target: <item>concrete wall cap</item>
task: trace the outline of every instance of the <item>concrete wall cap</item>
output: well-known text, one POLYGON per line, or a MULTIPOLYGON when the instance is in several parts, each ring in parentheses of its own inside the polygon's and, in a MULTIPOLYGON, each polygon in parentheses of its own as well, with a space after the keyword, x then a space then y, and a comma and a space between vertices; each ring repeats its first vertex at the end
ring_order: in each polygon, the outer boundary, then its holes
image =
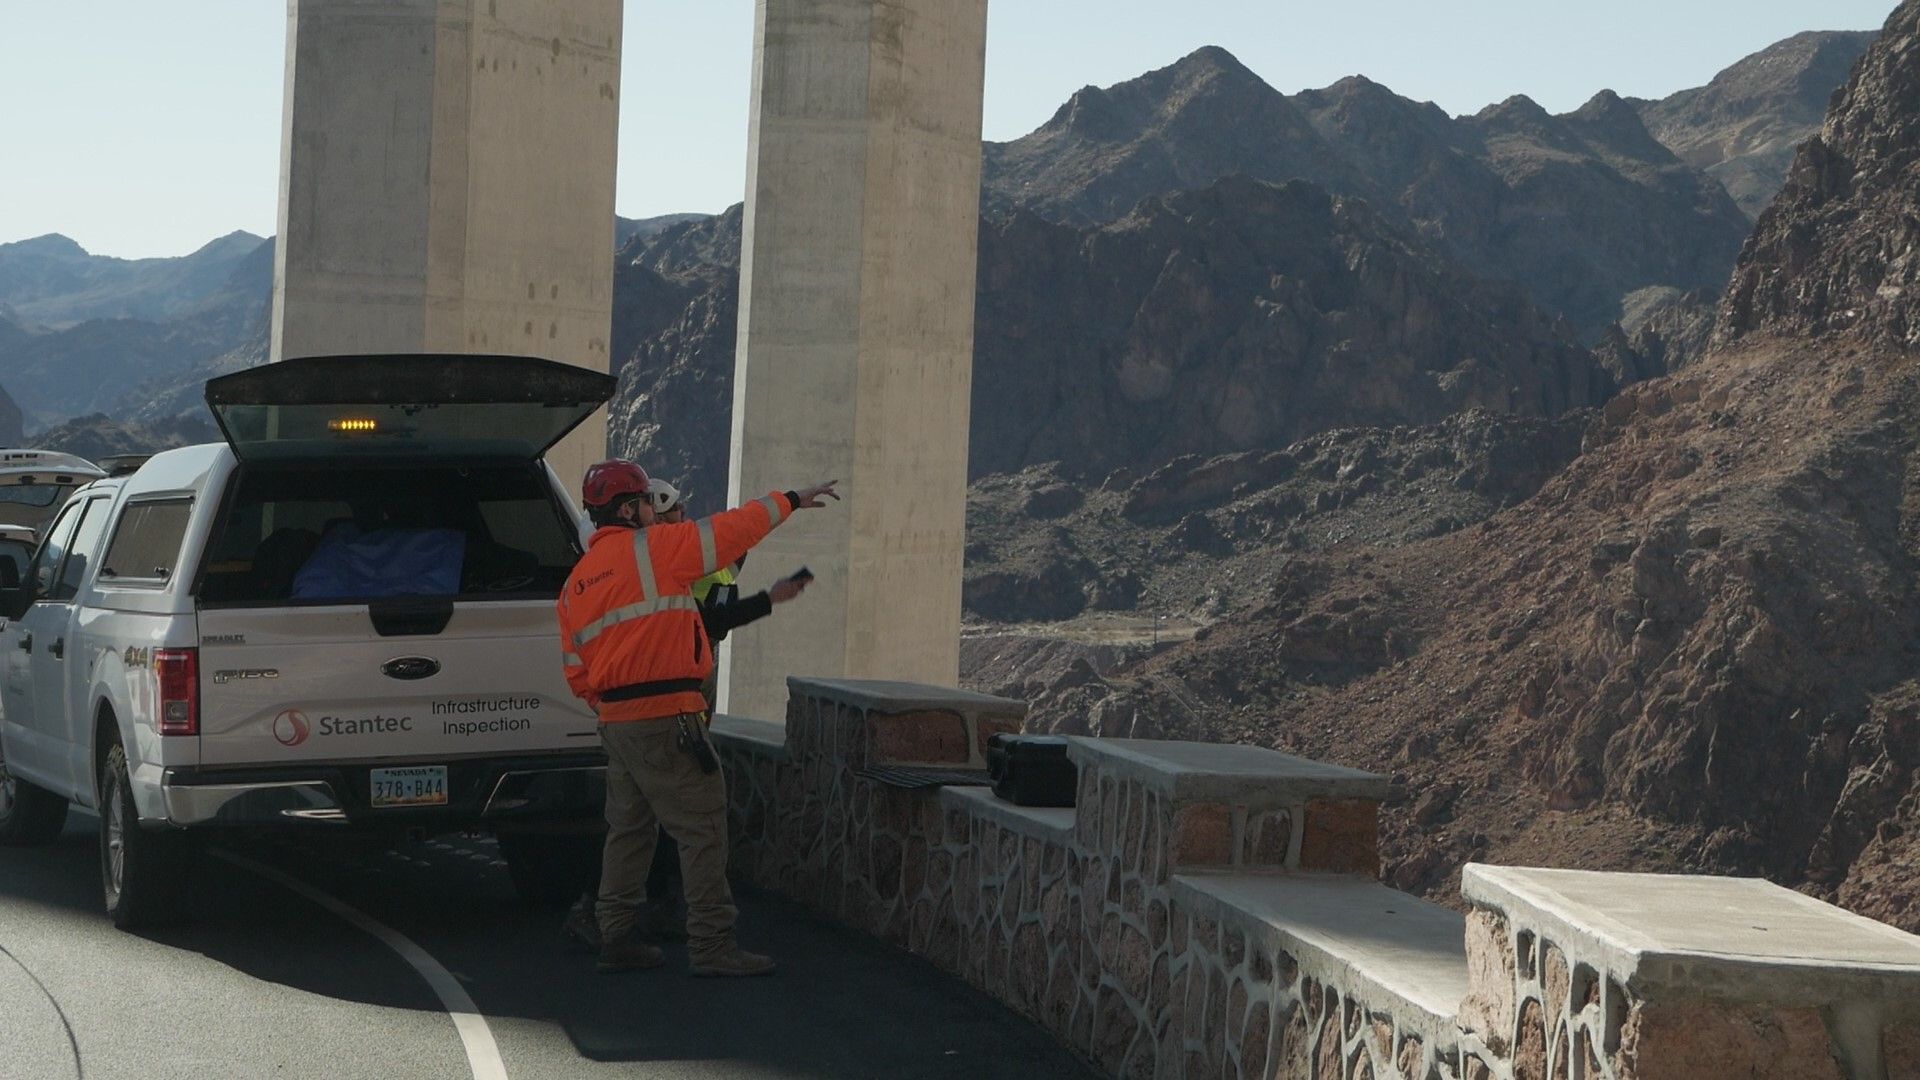
POLYGON ((1385 799, 1390 782, 1387 777, 1245 745, 1174 741, 1075 737, 1068 754, 1082 769, 1093 768, 1107 775, 1137 780, 1151 790, 1172 798, 1239 802, 1254 806, 1280 806, 1317 797, 1385 799))
POLYGON ((1028 711, 1026 702, 962 690, 914 683, 877 680, 852 680, 789 676, 787 682, 789 695, 828 700, 879 713, 901 713, 931 710, 945 710, 976 718, 1024 719, 1028 711))
POLYGON ((1292 955, 1303 972, 1328 983, 1373 1011, 1386 1011, 1407 1022, 1443 1054, 1458 1040, 1457 1011, 1469 987, 1463 915, 1375 882, 1342 875, 1221 873, 1176 874, 1172 884, 1173 899, 1184 910, 1208 914, 1223 925, 1256 936, 1267 934, 1273 946, 1292 955))
POLYGON ((781 723, 727 715, 714 715, 710 730, 716 742, 737 744, 744 749, 762 756, 770 756, 783 759, 789 756, 787 747, 785 726, 781 723))
POLYGON ((1463 871, 1462 896, 1472 904, 1502 913, 1517 928, 1530 930, 1570 954, 1604 965, 1642 997, 1712 996, 1785 1005, 1826 1004, 1849 998, 1882 998, 1920 1010, 1920 938, 1763 880, 1689 875, 1632 874, 1468 864, 1463 871))
POLYGON ((1047 808, 1022 806, 1000 799, 985 786, 949 786, 940 789, 940 802, 945 807, 962 810, 972 816, 988 819, 1022 836, 1066 844, 1072 843, 1076 810, 1069 808, 1047 808))

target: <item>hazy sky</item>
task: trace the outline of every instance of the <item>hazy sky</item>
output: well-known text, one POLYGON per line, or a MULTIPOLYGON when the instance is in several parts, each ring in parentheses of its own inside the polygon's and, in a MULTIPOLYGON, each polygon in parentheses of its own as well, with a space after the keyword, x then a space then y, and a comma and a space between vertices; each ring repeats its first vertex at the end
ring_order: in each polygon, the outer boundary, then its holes
MULTIPOLYGON (((991 0, 985 135, 1001 141, 1038 127, 1077 87, 1120 82, 1208 44, 1223 45, 1276 87, 1289 93, 1358 73, 1459 114, 1523 92, 1557 113, 1573 109, 1601 88, 1652 98, 1701 83, 1742 56, 1804 29, 1878 29, 1894 0, 1132 0, 991 0)), ((0 243, 60 231, 97 253, 128 257, 181 254, 236 228, 269 235, 274 227, 287 2, 278 0, 0 0, 0 243)), ((617 209, 624 217, 720 209, 742 198, 753 10, 750 0, 627 0, 617 209)))

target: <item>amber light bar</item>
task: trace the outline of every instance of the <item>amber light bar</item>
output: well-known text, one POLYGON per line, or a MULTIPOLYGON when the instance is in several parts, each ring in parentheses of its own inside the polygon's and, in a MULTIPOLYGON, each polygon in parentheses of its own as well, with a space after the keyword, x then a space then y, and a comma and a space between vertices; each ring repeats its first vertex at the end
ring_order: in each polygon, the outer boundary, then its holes
POLYGON ((330 431, 347 433, 370 432, 376 431, 378 427, 378 421, 371 419, 362 419, 343 418, 330 420, 327 425, 330 431))

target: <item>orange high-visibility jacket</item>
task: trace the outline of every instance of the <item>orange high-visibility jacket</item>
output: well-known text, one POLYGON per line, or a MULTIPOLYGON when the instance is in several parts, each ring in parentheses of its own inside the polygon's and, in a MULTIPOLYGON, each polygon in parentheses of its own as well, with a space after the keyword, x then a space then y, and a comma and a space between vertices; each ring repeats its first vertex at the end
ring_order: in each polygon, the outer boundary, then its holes
POLYGON ((795 510, 787 494, 774 493, 737 508, 695 522, 661 523, 646 528, 602 527, 591 536, 587 553, 574 568, 556 605, 566 677, 574 693, 597 708, 602 722, 636 721, 702 712, 707 706, 699 687, 715 664, 691 586, 702 578, 736 561, 795 510))

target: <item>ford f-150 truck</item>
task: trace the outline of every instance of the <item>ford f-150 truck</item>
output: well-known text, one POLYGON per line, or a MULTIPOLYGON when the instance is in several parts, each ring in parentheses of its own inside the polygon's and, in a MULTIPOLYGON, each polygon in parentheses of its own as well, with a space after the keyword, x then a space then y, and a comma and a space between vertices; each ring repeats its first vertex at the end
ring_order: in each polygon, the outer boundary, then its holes
POLYGON ((99 811, 104 906, 123 928, 179 916, 197 845, 213 829, 493 830, 523 892, 554 883, 555 832, 578 840, 598 815, 605 769, 592 713, 569 693, 562 673, 553 602, 582 549, 582 518, 542 454, 608 399, 614 380, 583 369, 527 358, 408 355, 297 359, 227 375, 206 384, 225 442, 159 453, 130 475, 99 479, 76 493, 46 529, 18 585, 0 589, 0 844, 44 842, 59 834, 71 803, 99 811))

